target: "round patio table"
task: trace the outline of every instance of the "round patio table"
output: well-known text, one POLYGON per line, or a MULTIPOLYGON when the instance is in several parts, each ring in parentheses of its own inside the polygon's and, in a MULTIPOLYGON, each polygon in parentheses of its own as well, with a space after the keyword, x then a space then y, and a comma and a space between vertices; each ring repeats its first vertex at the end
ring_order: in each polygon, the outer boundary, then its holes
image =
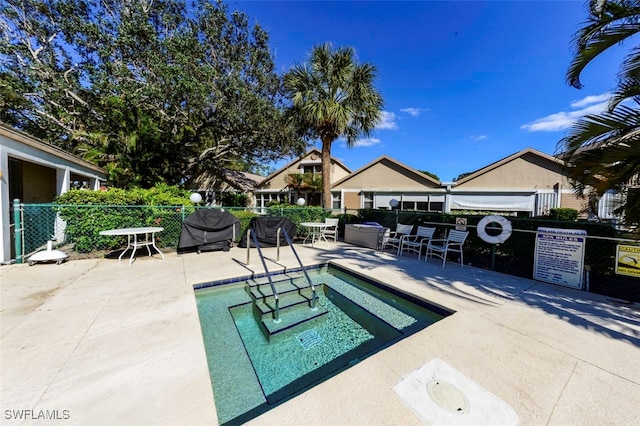
POLYGON ((313 247, 314 243, 319 240, 323 240, 328 243, 328 242, 321 232, 321 230, 329 226, 331 226, 324 222, 302 222, 301 225, 305 227, 310 229, 310 234, 303 241, 304 245, 308 239, 311 238, 311 247, 313 247))

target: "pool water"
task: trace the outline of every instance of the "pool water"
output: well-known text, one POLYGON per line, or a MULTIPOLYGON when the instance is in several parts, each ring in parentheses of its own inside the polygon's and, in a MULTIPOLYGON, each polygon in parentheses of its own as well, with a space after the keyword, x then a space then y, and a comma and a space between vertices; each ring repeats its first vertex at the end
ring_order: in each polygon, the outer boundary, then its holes
POLYGON ((434 306, 429 309, 423 301, 407 299, 400 294, 387 291, 348 272, 332 266, 310 270, 308 274, 318 289, 318 304, 327 310, 328 314, 268 338, 254 316, 250 297, 244 283, 215 286, 195 292, 219 422, 223 424, 240 424, 251 419, 382 349, 422 329, 446 316, 448 312, 434 306))

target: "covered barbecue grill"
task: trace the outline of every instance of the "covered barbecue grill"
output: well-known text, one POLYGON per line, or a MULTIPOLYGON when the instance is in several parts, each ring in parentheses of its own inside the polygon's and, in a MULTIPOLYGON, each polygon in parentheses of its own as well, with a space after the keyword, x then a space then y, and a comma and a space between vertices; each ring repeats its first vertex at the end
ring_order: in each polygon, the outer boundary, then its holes
POLYGON ((198 209, 184 220, 182 227, 179 243, 177 249, 178 253, 184 252, 197 251, 197 252, 219 250, 228 251, 233 243, 240 234, 240 220, 227 211, 220 209, 198 209))
MULTIPOLYGON (((283 228, 292 240, 294 238, 296 231, 296 224, 289 219, 284 217, 256 217, 251 220, 249 227, 255 232, 255 234, 261 247, 275 247, 278 241, 277 234, 278 228, 283 228)), ((239 247, 247 247, 247 235, 243 234, 239 247)), ((280 233, 280 246, 288 245, 283 233, 280 233)))

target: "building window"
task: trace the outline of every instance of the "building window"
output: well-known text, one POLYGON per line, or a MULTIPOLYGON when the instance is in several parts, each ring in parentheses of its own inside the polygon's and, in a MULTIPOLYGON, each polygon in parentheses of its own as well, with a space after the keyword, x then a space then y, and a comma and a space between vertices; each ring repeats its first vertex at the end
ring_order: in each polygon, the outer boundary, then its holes
POLYGON ((429 207, 429 211, 441 212, 443 211, 444 203, 442 202, 431 202, 429 207))
POLYGON ((341 207, 341 198, 340 193, 336 193, 338 194, 332 194, 332 209, 340 209, 341 207))
POLYGON ((264 193, 260 195, 261 199, 261 205, 262 207, 266 207, 268 203, 273 201, 274 202, 283 203, 287 200, 288 194, 289 193, 264 193))
POLYGON ((415 202, 413 201, 403 201, 401 204, 401 210, 404 211, 408 211, 415 210, 415 202))
POLYGON ((303 166, 302 171, 303 169, 303 173, 320 174, 322 173, 322 168, 321 164, 319 165, 307 165, 303 166))
POLYGON ((373 209, 373 202, 374 198, 372 192, 367 192, 363 193, 363 205, 362 203, 363 208, 368 209, 373 209))

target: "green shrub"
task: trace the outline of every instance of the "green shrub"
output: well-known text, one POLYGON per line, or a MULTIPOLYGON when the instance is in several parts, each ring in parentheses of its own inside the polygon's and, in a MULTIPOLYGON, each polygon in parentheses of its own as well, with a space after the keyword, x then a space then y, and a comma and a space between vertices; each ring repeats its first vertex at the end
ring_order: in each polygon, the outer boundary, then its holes
POLYGON ((578 210, 569 208, 551 208, 550 211, 549 218, 551 219, 571 221, 577 221, 578 215, 578 210))
POLYGON ((115 188, 103 191, 72 190, 56 198, 57 211, 66 222, 65 240, 74 244, 74 250, 84 254, 95 250, 113 250, 126 244, 126 237, 118 237, 100 236, 99 231, 108 229, 134 227, 160 226, 165 229, 157 235, 156 242, 159 247, 176 246, 179 239, 183 219, 195 210, 189 199, 190 191, 162 184, 150 189, 136 189, 129 191, 115 188))
POLYGON ((249 211, 229 211, 240 220, 240 235, 237 235, 235 241, 238 242, 246 233, 252 218, 259 216, 259 215, 249 211))
POLYGON ((248 196, 243 193, 228 192, 224 192, 220 194, 219 200, 222 206, 239 207, 246 207, 248 203, 248 196))
POLYGON ((316 207, 300 206, 288 204, 279 204, 273 203, 267 209, 267 215, 273 217, 286 217, 296 224, 296 235, 299 237, 305 237, 309 235, 310 231, 309 229, 299 225, 304 222, 324 222, 324 219, 331 216, 332 212, 331 210, 316 207))

